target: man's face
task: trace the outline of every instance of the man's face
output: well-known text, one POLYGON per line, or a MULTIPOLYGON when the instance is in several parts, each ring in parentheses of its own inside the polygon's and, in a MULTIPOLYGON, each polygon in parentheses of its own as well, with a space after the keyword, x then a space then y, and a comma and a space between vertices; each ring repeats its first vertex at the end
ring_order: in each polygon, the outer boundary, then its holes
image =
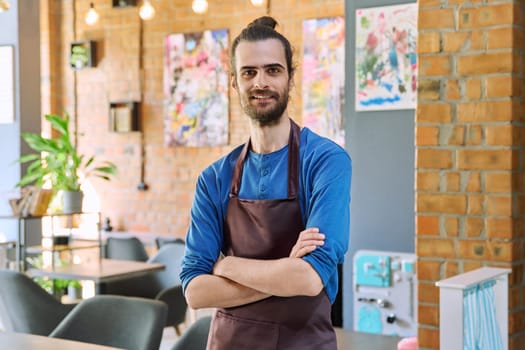
POLYGON ((261 126, 275 125, 287 108, 290 87, 292 82, 287 67, 283 45, 276 38, 251 42, 242 40, 235 50, 235 74, 232 78, 232 85, 239 93, 241 106, 244 112, 261 126))

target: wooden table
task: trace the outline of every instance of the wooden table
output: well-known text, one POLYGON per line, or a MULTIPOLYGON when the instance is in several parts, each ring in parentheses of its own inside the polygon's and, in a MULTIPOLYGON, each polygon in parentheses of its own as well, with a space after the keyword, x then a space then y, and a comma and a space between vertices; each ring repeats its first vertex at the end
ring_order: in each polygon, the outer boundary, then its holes
POLYGON ((117 350, 118 348, 111 347, 87 343, 57 338, 52 338, 39 335, 7 332, 0 332, 0 349, 34 350, 58 350, 56 349, 65 350, 117 350))
MULTIPOLYGON (((43 277, 78 280, 89 280, 94 281, 98 289, 102 283, 136 277, 165 269, 165 265, 157 263, 152 263, 135 261, 108 259, 96 259, 91 261, 78 264, 72 264, 61 266, 49 267, 42 269, 31 268, 26 272, 32 277, 43 277)), ((98 290, 98 293, 102 292, 98 290)))
POLYGON ((403 338, 392 336, 359 332, 340 328, 335 328, 337 338, 338 350, 389 350, 396 350, 398 342, 403 338))

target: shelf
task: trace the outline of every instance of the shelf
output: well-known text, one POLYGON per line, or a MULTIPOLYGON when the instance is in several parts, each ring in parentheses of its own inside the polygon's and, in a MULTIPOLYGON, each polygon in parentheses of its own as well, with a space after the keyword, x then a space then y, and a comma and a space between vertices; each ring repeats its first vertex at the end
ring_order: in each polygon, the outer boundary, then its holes
POLYGON ((109 130, 112 132, 130 132, 139 131, 138 106, 138 102, 132 101, 125 101, 121 102, 110 102, 109 109, 109 123, 110 121, 109 130))
POLYGON ((137 0, 112 0, 112 7, 115 8, 121 8, 132 7, 137 6, 137 0))
POLYGON ((51 265, 55 265, 56 259, 60 259, 60 253, 64 252, 72 258, 76 250, 98 249, 99 259, 102 255, 101 216, 100 212, 81 212, 77 213, 58 213, 27 217, 5 216, 0 217, 0 219, 13 219, 18 221, 18 232, 17 239, 14 245, 16 249, 16 266, 19 271, 26 271, 26 255, 30 254, 34 255, 51 253, 51 265), (32 241, 28 241, 27 227, 30 226, 29 221, 34 219, 41 220, 41 235, 36 237, 32 241), (67 237, 65 242, 69 241, 69 244, 60 245, 56 244, 52 245, 54 237, 67 237))
POLYGON ((30 246, 26 248, 26 252, 32 254, 37 254, 45 252, 58 252, 75 250, 100 248, 101 244, 97 241, 87 241, 89 240, 82 241, 76 240, 67 245, 42 246, 30 246))
POLYGON ((100 213, 96 212, 77 212, 75 213, 53 213, 40 215, 30 216, 24 216, 4 215, 0 215, 0 219, 14 219, 23 220, 40 219, 46 217, 65 217, 79 215, 97 215, 100 213))
POLYGON ((84 41, 72 42, 70 45, 69 61, 71 69, 77 70, 96 66, 96 55, 95 42, 93 41, 88 40, 84 41))

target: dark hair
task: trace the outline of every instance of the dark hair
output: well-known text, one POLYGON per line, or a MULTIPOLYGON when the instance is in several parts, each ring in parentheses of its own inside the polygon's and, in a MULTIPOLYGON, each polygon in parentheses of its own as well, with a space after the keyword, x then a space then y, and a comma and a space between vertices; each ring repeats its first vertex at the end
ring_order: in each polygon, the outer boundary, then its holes
POLYGON ((275 19, 269 16, 263 16, 256 19, 246 26, 237 37, 233 40, 230 56, 230 66, 232 74, 235 75, 236 73, 235 52, 238 45, 241 41, 247 41, 251 42, 272 39, 276 39, 280 41, 284 48, 287 67, 290 79, 292 76, 295 68, 293 65, 293 51, 290 43, 287 38, 275 30, 277 23, 275 19))

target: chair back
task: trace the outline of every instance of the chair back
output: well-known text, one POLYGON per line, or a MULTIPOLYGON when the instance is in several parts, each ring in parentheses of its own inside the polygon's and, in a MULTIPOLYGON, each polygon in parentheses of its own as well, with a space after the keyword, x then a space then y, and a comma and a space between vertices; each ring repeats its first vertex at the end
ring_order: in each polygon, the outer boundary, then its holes
POLYGON ((109 259, 127 260, 142 261, 147 261, 149 257, 143 243, 136 237, 108 237, 106 241, 105 253, 105 257, 109 259))
POLYGON ((168 304, 168 310, 167 325, 175 327, 177 334, 181 333, 178 325, 185 321, 188 306, 182 291, 181 281, 179 276, 181 269, 181 265, 185 248, 185 244, 175 243, 170 243, 162 246, 158 252, 147 261, 154 263, 161 263, 165 265, 165 270, 156 272, 153 276, 155 280, 156 285, 160 286, 159 292, 155 298, 168 304))
POLYGON ((0 270, 0 316, 3 326, 9 331, 23 333, 28 333, 47 336, 75 306, 62 304, 30 278, 24 274, 16 271, 6 270, 0 270))
POLYGON ((176 342, 171 350, 206 350, 209 330, 211 322, 211 316, 206 316, 200 318, 188 328, 176 342))
POLYGON ((62 321, 50 335, 52 337, 67 339, 132 350, 158 350, 160 345, 167 312, 167 307, 164 303, 149 299, 119 296, 99 295, 82 302, 62 321))
POLYGON ((166 237, 160 237, 160 236, 155 238, 155 241, 157 249, 160 249, 163 245, 168 244, 173 244, 171 243, 180 244, 185 244, 185 242, 184 240, 180 238, 166 237))
POLYGON ((164 244, 147 262, 154 263, 160 263, 165 265, 165 269, 161 271, 155 272, 154 276, 157 281, 161 289, 171 287, 182 283, 179 276, 181 269, 181 265, 184 254, 185 246, 184 244, 176 243, 164 244))

